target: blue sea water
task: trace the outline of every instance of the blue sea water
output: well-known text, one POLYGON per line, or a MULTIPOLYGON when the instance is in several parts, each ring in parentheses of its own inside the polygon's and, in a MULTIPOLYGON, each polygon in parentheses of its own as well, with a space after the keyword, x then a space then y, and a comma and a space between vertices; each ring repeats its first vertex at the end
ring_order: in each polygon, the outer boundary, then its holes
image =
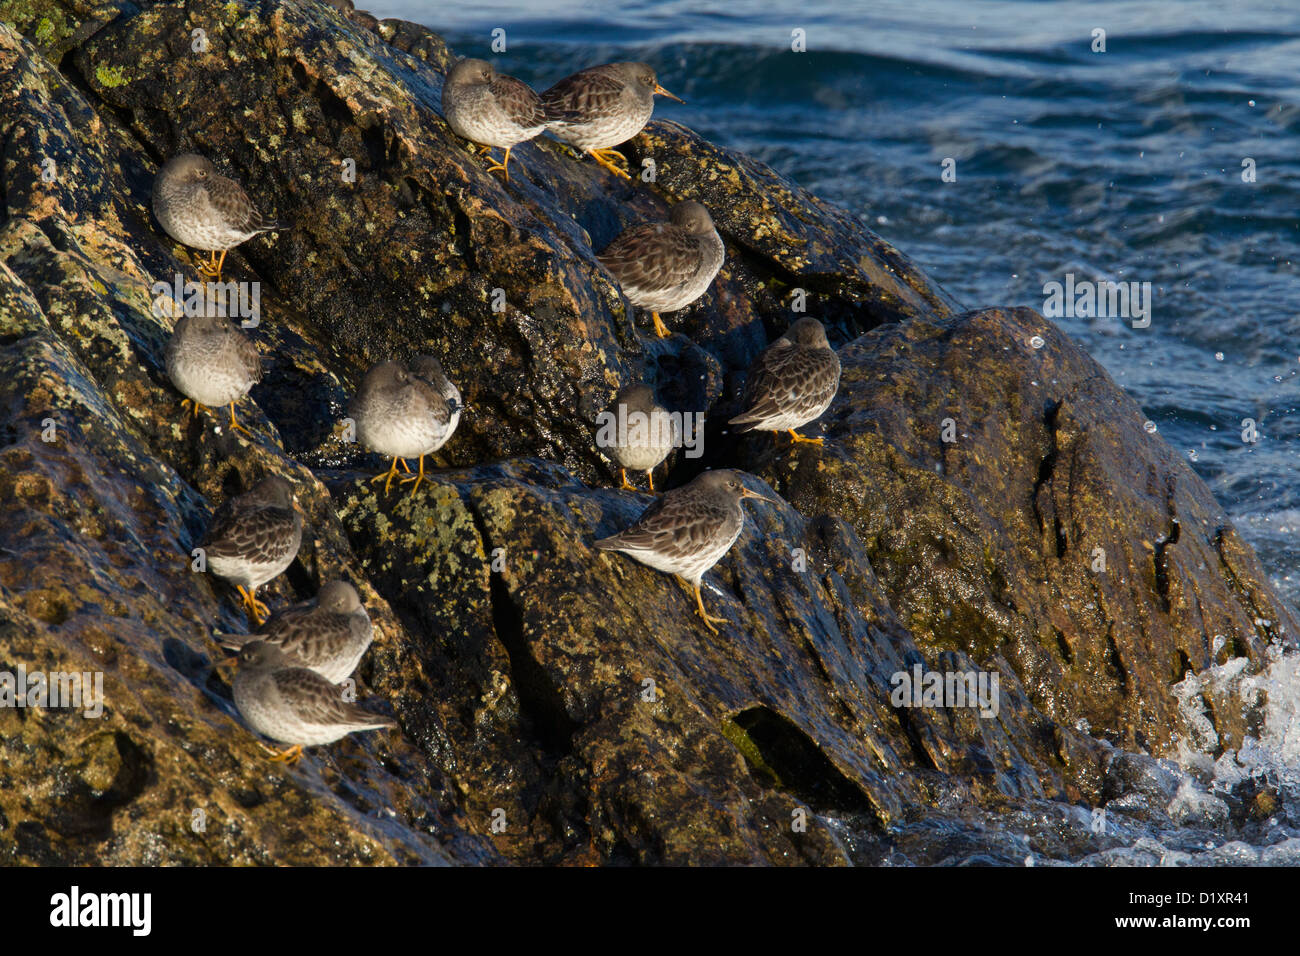
MULTIPOLYGON (((910 0, 864 3, 674 0, 603 4, 565 0, 433 4, 402 0, 361 1, 375 14, 419 21, 445 35, 458 54, 489 56, 493 30, 504 29, 507 51, 494 58, 500 68, 542 88, 576 69, 610 60, 643 59, 657 65, 661 84, 687 100, 685 107, 661 101, 656 114, 680 121, 711 140, 749 153, 805 187, 857 213, 967 306, 1024 305, 1044 309, 1044 284, 1066 278, 1151 283, 1151 326, 1137 330, 1124 318, 1062 318, 1055 321, 1101 362, 1211 487, 1288 601, 1300 601, 1297 538, 1300 533, 1300 290, 1296 266, 1300 244, 1300 2, 1131 0, 1125 2, 910 0), (791 52, 793 30, 805 31, 807 52, 791 52), (943 162, 955 160, 956 181, 941 181, 943 162), (1105 52, 1094 52, 1094 30, 1105 30, 1105 52), (1255 182, 1242 180, 1246 159, 1253 160, 1255 182), (1253 421, 1258 441, 1242 439, 1253 421)), ((1274 687, 1280 707, 1271 763, 1289 775, 1300 765, 1300 681, 1287 678, 1274 687)))

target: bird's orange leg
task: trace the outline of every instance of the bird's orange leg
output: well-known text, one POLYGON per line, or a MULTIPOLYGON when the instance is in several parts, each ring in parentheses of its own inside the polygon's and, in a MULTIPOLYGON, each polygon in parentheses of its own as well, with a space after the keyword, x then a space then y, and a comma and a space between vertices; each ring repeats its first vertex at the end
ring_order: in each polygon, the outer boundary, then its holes
POLYGON ((486 171, 490 173, 499 171, 503 173, 505 182, 509 182, 508 163, 510 155, 511 147, 506 147, 502 161, 498 163, 494 161, 488 167, 486 171))
POLYGON ((271 755, 269 759, 273 762, 281 762, 291 765, 296 764, 301 757, 303 748, 301 744, 294 745, 282 751, 276 749, 263 744, 260 745, 271 755))
POLYGON ((704 607, 702 600, 702 596, 700 583, 697 582, 693 584, 694 593, 697 603, 698 614, 703 620, 707 628, 714 634, 718 634, 718 629, 712 625, 715 623, 727 623, 727 619, 712 616, 708 614, 704 607))
POLYGON ((231 421, 230 426, 232 430, 239 430, 252 437, 253 433, 247 428, 239 423, 238 422, 235 415, 235 404, 233 401, 230 405, 231 421))
POLYGON ((213 250, 209 252, 209 258, 200 269, 201 274, 219 281, 221 277, 222 268, 228 250, 221 250, 219 258, 216 251, 213 250))
POLYGON ((823 446, 825 441, 823 437, 819 437, 811 438, 800 435, 794 429, 787 429, 794 443, 804 443, 813 444, 819 446, 823 446))
POLYGON ((629 180, 633 177, 629 173, 615 164, 612 157, 617 157, 625 162, 624 156, 613 149, 592 149, 587 151, 600 165, 615 175, 629 180))
POLYGON ((371 482, 385 480, 385 486, 384 493, 388 494, 391 482, 396 475, 398 462, 401 461, 403 466, 409 474, 410 469, 406 464, 404 460, 394 457, 388 472, 379 475, 371 479, 371 482))
POLYGON ((414 476, 409 475, 399 480, 402 485, 410 482, 414 482, 411 491, 412 495, 417 490, 424 477, 424 473, 423 454, 419 459, 419 468, 418 475, 414 476))
POLYGON ((255 589, 248 589, 236 584, 237 589, 243 598, 243 602, 250 615, 259 626, 269 617, 269 608, 262 602, 255 597, 255 589))

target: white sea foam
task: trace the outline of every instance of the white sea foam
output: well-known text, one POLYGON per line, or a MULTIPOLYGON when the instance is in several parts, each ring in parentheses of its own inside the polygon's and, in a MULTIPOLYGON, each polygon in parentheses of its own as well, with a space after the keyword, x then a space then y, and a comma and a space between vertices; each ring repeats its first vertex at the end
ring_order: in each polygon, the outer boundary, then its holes
POLYGON ((1273 644, 1267 650, 1267 663, 1258 673, 1247 673, 1249 661, 1241 656, 1195 675, 1190 674, 1173 687, 1188 733, 1178 741, 1176 760, 1181 767, 1207 779, 1212 790, 1228 791, 1252 778, 1278 788, 1285 803, 1300 803, 1300 652, 1273 644), (1259 724, 1258 736, 1247 736, 1234 748, 1229 741, 1222 741, 1208 713, 1207 694, 1220 708, 1226 700, 1241 708, 1249 726, 1252 715, 1259 724), (1223 749, 1217 759, 1212 756, 1222 743, 1223 749))

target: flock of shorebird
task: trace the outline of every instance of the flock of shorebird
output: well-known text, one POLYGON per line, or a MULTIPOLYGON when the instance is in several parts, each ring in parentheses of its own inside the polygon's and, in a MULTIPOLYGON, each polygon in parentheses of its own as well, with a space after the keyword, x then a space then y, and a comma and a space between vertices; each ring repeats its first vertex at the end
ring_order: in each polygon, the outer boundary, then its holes
MULTIPOLYGON (((238 651, 232 696, 249 727, 289 748, 271 751, 277 760, 296 760, 303 747, 332 742, 353 731, 397 726, 347 699, 340 685, 353 672, 372 639, 371 623, 354 587, 343 581, 328 582, 314 600, 270 615, 255 590, 284 572, 298 554, 304 522, 290 482, 271 475, 218 508, 201 543, 206 569, 236 587, 257 629, 253 635, 218 635, 223 647, 238 651)), ((443 84, 443 113, 452 130, 482 149, 503 148, 505 156, 488 168, 507 179, 511 148, 546 131, 584 151, 612 173, 627 178, 614 147, 637 135, 652 116, 654 95, 674 97, 659 85, 653 68, 641 62, 597 66, 565 78, 541 95, 481 59, 456 62, 443 84)), ((773 500, 746 488, 741 470, 710 470, 659 497, 628 529, 593 543, 599 549, 621 551, 645 565, 683 578, 693 589, 698 613, 710 632, 725 620, 706 613, 700 588, 703 576, 730 548, 743 530, 742 499, 773 500)), ((465 405, 434 357, 421 354, 408 362, 382 361, 367 372, 348 408, 360 444, 393 460, 388 470, 375 478, 388 494, 400 464, 413 494, 424 480, 424 458, 442 448, 456 428, 465 405), (408 458, 419 458, 419 473, 411 473, 408 458)), ((598 257, 634 306, 650 312, 657 335, 670 335, 658 313, 678 311, 702 297, 723 264, 725 249, 708 210, 696 201, 673 204, 667 222, 644 222, 625 230, 598 257)), ((175 241, 209 253, 199 272, 219 281, 227 251, 258 234, 287 227, 259 213, 241 186, 200 155, 184 154, 165 162, 153 185, 153 208, 160 225, 175 241)), ((728 422, 738 430, 788 431, 796 442, 822 443, 795 431, 824 414, 837 391, 841 366, 820 322, 805 316, 768 347, 750 369, 741 413, 728 422)), ((248 432, 235 417, 235 406, 262 377, 260 353, 232 319, 206 310, 177 320, 164 357, 168 376, 196 415, 205 407, 230 406, 230 428, 248 432)), ((606 412, 627 423, 607 450, 620 466, 621 489, 632 489, 626 469, 645 471, 653 494, 653 472, 681 441, 680 428, 649 385, 636 383, 621 389, 606 412)))

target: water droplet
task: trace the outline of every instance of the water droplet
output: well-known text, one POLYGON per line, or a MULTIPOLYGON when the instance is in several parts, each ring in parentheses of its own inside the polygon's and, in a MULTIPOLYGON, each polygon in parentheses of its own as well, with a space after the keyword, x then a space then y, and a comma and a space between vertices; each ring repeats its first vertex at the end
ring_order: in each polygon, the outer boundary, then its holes
POLYGON ((1215 352, 1215 360, 1220 362, 1224 361, 1224 353, 1220 352, 1215 352))
POLYGON ((1194 462, 1198 461, 1198 455, 1196 450, 1192 449, 1188 451, 1188 456, 1190 461, 1194 462))
POLYGON ((1248 101, 1248 105, 1252 108, 1256 106, 1256 101, 1252 99, 1248 101))
POLYGON ((1035 335, 1029 339, 1030 346, 1035 349, 1041 349, 1045 343, 1043 338, 1039 335, 1035 335))
POLYGON ((1155 422, 1150 420, 1148 420, 1143 424, 1143 428, 1149 433, 1155 433, 1157 430, 1157 426, 1155 422))

